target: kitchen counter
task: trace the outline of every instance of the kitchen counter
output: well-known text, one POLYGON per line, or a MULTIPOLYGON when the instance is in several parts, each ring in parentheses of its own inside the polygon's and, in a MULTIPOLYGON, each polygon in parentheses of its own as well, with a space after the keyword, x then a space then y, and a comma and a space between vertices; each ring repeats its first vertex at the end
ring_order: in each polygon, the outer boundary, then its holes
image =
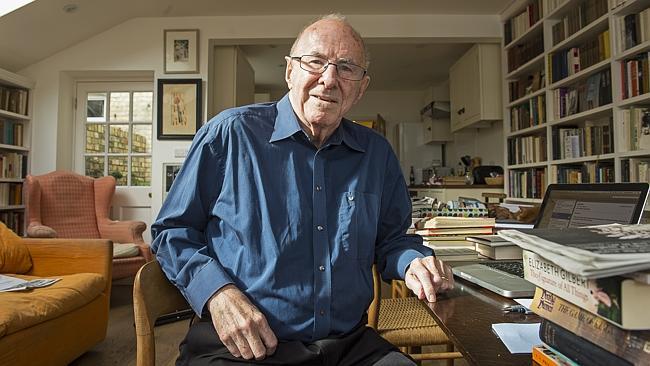
POLYGON ((414 185, 409 187, 410 196, 421 197, 429 197, 438 199, 438 201, 445 202, 452 200, 456 200, 460 197, 476 199, 482 202, 486 199, 482 197, 482 193, 504 193, 503 185, 433 185, 429 186, 425 185, 414 185))

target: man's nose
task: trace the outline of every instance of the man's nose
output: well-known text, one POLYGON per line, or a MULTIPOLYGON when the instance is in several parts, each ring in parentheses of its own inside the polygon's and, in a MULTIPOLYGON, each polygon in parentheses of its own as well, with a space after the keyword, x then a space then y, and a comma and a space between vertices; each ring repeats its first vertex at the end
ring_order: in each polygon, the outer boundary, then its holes
POLYGON ((338 76, 338 71, 336 65, 333 64, 329 64, 325 71, 321 74, 321 79, 325 86, 329 87, 335 84, 337 80, 338 76))

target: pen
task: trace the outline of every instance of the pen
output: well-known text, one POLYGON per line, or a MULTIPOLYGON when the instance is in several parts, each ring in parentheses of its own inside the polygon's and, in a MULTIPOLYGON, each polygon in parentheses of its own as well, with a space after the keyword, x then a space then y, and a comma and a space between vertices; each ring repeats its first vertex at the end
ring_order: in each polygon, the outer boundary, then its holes
POLYGON ((531 311, 524 306, 522 305, 511 305, 513 306, 508 306, 503 308, 503 311, 506 312, 510 312, 528 314, 532 313, 531 311))

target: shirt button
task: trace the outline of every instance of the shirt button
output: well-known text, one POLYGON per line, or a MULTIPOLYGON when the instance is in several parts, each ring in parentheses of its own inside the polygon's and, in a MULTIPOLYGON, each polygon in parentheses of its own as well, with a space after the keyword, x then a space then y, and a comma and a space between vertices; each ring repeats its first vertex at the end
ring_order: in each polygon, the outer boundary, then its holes
POLYGON ((325 311, 323 310, 321 310, 319 311, 320 315, 324 315, 325 313, 325 311))
POLYGON ((324 229, 324 227, 320 225, 319 225, 316 227, 318 231, 323 231, 324 229))
POLYGON ((321 191, 322 189, 320 185, 317 185, 315 188, 316 191, 321 191))
POLYGON ((321 265, 320 267, 319 265, 319 269, 321 272, 325 271, 325 266, 321 265))
POLYGON ((353 201, 354 199, 354 195, 348 195, 348 199, 349 201, 353 201))

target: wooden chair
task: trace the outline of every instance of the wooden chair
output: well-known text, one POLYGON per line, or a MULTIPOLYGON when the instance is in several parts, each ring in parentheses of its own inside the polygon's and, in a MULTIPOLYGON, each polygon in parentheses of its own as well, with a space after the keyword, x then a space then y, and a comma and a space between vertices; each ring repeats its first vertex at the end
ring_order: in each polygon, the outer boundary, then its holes
MULTIPOLYGON (((463 357, 459 352, 453 352, 453 345, 438 326, 419 300, 413 297, 407 298, 381 299, 381 288, 380 277, 373 265, 374 299, 368 310, 368 325, 374 328, 387 340, 399 347, 419 347, 427 345, 448 345, 447 352, 420 354, 409 354, 416 360, 433 360, 448 359, 453 365, 453 359, 463 357)), ((158 262, 154 260, 144 265, 135 276, 133 296, 137 351, 136 366, 155 366, 155 349, 154 326, 156 319, 165 314, 189 307, 186 301, 175 286, 170 283, 162 271, 158 262)))
POLYGON ((403 352, 408 353, 415 361, 430 360, 447 360, 447 365, 453 365, 453 360, 464 356, 459 352, 455 352, 453 344, 437 324, 423 302, 415 297, 407 297, 408 289, 395 280, 392 289, 393 298, 381 299, 381 279, 377 269, 373 266, 374 299, 368 310, 368 325, 374 328, 384 338, 399 348, 403 352), (446 345, 446 352, 437 352, 421 353, 421 347, 433 345, 446 345))
POLYGON ((133 301, 137 347, 136 366, 155 366, 155 348, 154 327, 156 319, 166 314, 189 308, 188 303, 175 286, 171 284, 163 272, 158 262, 154 260, 141 267, 135 277, 133 292, 133 301))

